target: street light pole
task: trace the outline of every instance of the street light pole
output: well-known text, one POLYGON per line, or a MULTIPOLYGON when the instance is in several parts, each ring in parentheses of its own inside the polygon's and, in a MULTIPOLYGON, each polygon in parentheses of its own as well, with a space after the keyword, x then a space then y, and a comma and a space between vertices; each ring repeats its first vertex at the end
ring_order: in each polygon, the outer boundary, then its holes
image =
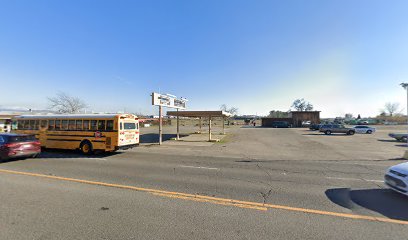
MULTIPOLYGON (((407 125, 408 123, 408 83, 402 83, 400 84, 407 92, 407 125)), ((408 145, 408 134, 406 139, 407 141, 407 147, 408 145)))

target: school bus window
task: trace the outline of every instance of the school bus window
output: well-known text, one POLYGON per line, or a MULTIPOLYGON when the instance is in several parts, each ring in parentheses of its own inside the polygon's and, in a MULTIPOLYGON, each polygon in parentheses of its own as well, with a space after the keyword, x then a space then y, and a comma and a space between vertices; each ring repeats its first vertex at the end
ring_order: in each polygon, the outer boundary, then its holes
POLYGON ((67 130, 68 128, 68 120, 62 120, 62 125, 61 129, 63 130, 67 130))
POLYGON ((113 130, 114 122, 113 120, 107 120, 106 123, 106 130, 108 131, 112 131, 113 130))
POLYGON ((41 120, 40 125, 41 128, 47 128, 47 120, 41 120))
POLYGON ((23 129, 24 128, 23 125, 23 121, 22 120, 18 120, 18 126, 17 124, 18 128, 17 126, 18 129, 23 129))
POLYGON ((83 120, 83 129, 85 130, 89 130, 89 120, 83 120))
POLYGON ((34 128, 35 130, 39 130, 39 120, 35 120, 34 128))
POLYGON ((91 125, 90 123, 91 130, 97 130, 97 120, 91 120, 91 125))
POLYGON ((123 128, 122 121, 120 124, 120 130, 124 129, 123 128))
POLYGON ((30 130, 34 130, 35 126, 33 125, 35 124, 34 120, 29 120, 29 125, 28 129, 30 130))
POLYGON ((23 120, 23 128, 24 130, 28 129, 28 127, 29 121, 27 120, 23 120))
POLYGON ((56 120, 55 123, 55 130, 60 130, 61 129, 61 125, 59 124, 61 124, 61 120, 56 120))
POLYGON ((136 124, 134 123, 124 123, 124 129, 127 130, 131 130, 136 129, 136 124))
POLYGON ((75 120, 69 120, 68 123, 68 130, 76 130, 75 120))
POLYGON ((82 126, 82 120, 76 120, 76 130, 82 130, 83 129, 82 126))
POLYGON ((54 130, 55 129, 54 122, 55 124, 54 120, 49 120, 49 130, 54 130))
POLYGON ((105 120, 99 120, 98 123, 98 130, 101 131, 105 131, 105 120))

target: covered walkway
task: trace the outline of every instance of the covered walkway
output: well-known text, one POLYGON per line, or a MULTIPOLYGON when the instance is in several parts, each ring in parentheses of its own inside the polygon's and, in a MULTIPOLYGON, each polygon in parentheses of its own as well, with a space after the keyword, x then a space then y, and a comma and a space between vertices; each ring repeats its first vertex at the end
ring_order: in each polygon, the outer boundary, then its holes
POLYGON ((212 139, 212 119, 215 118, 222 118, 223 120, 222 128, 223 130, 223 134, 225 134, 225 119, 231 116, 232 115, 228 113, 223 111, 168 111, 167 114, 169 116, 173 116, 177 117, 177 138, 175 139, 179 140, 179 135, 180 131, 179 124, 179 117, 196 118, 200 119, 199 120, 199 124, 200 132, 202 131, 202 119, 204 118, 208 119, 208 125, 209 137, 208 141, 213 142, 213 141, 217 141, 216 139, 212 139))

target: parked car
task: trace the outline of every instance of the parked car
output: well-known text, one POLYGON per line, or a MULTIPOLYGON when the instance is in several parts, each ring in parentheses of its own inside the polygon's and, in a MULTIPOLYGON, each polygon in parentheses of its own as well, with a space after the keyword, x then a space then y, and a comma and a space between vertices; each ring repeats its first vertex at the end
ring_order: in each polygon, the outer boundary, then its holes
POLYGON ((375 132, 377 130, 373 127, 365 126, 356 126, 354 127, 353 127, 356 133, 362 133, 371 134, 375 132))
POLYGON ((311 124, 309 128, 311 130, 319 130, 320 128, 323 124, 311 124))
POLYGON ((384 177, 385 180, 385 184, 395 191, 408 196, 408 162, 407 162, 396 165, 395 165, 389 168, 388 169, 384 177))
POLYGON ((302 127, 308 127, 312 124, 311 121, 303 121, 302 123, 302 127))
POLYGON ((388 135, 392 138, 396 139, 397 141, 406 142, 407 142, 408 134, 404 133, 391 133, 388 135))
POLYGON ((329 135, 333 133, 344 133, 348 135, 353 135, 355 134, 355 130, 352 128, 347 128, 343 125, 337 124, 329 124, 327 125, 323 125, 320 129, 319 131, 324 133, 327 135, 329 135))
POLYGON ((271 123, 271 127, 276 128, 289 128, 290 126, 288 122, 284 121, 275 121, 271 123))
POLYGON ((365 125, 370 123, 367 121, 360 121, 356 124, 361 125, 365 125))
POLYGON ((41 151, 41 146, 40 142, 36 139, 34 135, 14 134, 9 133, 7 134, 0 134, 0 159, 4 160, 12 158, 23 157, 36 157, 41 151))

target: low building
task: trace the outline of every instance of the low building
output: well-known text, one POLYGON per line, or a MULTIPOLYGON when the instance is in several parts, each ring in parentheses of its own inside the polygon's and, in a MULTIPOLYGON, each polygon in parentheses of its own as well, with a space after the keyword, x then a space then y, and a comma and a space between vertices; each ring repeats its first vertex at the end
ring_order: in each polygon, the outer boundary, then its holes
POLYGON ((320 123, 320 111, 291 111, 289 117, 287 118, 276 118, 266 117, 262 118, 262 126, 265 127, 271 127, 272 123, 276 121, 283 121, 287 122, 293 127, 302 127, 302 123, 305 122, 309 121, 312 123, 320 123))

